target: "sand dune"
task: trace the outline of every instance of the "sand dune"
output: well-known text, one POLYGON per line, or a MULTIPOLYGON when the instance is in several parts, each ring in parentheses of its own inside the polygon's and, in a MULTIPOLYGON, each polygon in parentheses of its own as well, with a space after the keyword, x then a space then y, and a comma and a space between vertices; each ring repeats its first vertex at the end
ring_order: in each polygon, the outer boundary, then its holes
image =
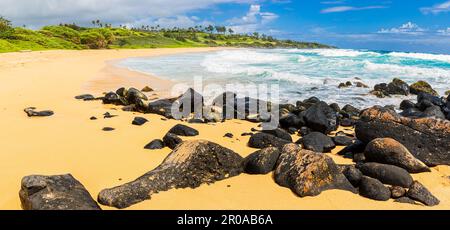
MULTIPOLYGON (((165 55, 186 52, 195 52, 215 50, 215 48, 200 48, 196 49, 160 49, 142 50, 56 51, 0 54, 0 192, 0 209, 21 209, 18 194, 21 178, 26 175, 39 174, 49 175, 71 173, 96 197, 100 190, 125 183, 134 179, 160 164, 171 150, 167 149, 155 151, 144 150, 143 146, 154 139, 160 138, 179 121, 162 121, 160 116, 150 114, 138 116, 146 117, 150 122, 141 127, 132 126, 131 122, 136 114, 124 112, 113 107, 102 105, 99 101, 85 102, 74 100, 74 96, 85 93, 100 94, 105 91, 114 90, 120 86, 134 86, 138 88, 148 85, 156 89, 161 97, 172 82, 110 66, 113 61, 129 57, 165 55), (30 106, 53 110, 56 115, 46 118, 28 118, 22 109, 30 106), (102 119, 102 113, 108 112, 120 116, 110 119, 102 119), (102 127, 115 127, 115 132, 103 132, 102 127), (92 115, 101 118, 95 121, 88 120, 92 115)), ((173 190, 152 196, 152 200, 146 201, 129 208, 132 209, 388 209, 450 209, 450 166, 440 166, 432 169, 431 173, 413 175, 431 190, 441 201, 440 205, 432 208, 390 202, 375 202, 345 191, 327 191, 317 197, 299 198, 288 189, 278 186, 270 175, 260 176, 242 175, 210 185, 204 185, 197 189, 173 190)), ((249 122, 235 120, 217 124, 197 124, 189 125, 200 131, 200 136, 194 138, 213 141, 246 156, 255 151, 246 146, 249 137, 241 137, 240 133, 247 132, 258 125, 249 122), (232 139, 222 137, 228 131, 236 136, 232 139)), ((352 162, 334 154, 330 154, 337 163, 344 164, 352 162)))

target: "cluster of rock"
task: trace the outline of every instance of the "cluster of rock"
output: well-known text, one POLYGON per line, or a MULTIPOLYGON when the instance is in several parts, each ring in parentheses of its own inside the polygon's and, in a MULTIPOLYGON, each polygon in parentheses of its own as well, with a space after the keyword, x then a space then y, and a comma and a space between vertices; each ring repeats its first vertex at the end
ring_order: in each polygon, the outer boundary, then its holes
POLYGON ((403 112, 400 114, 403 116, 413 118, 419 118, 432 117, 440 119, 445 119, 450 120, 450 94, 446 99, 424 93, 419 93, 417 97, 417 104, 409 100, 405 100, 400 104, 400 108, 403 112))
POLYGON ((419 81, 411 85, 409 85, 405 82, 400 79, 396 78, 390 83, 383 83, 375 85, 374 90, 370 93, 376 96, 381 98, 388 97, 392 95, 402 95, 407 96, 410 94, 419 95, 417 94, 423 93, 428 94, 434 96, 439 96, 437 92, 432 88, 430 84, 424 81, 419 81))
MULTIPOLYGON (((124 208, 150 198, 155 193, 181 188, 196 188, 203 184, 209 184, 245 173, 250 174, 266 174, 273 173, 275 182, 281 186, 289 188, 300 197, 316 196, 327 190, 338 189, 360 194, 364 197, 381 201, 392 199, 399 202, 431 206, 438 205, 439 201, 423 184, 414 180, 410 174, 429 172, 431 167, 438 165, 450 165, 450 122, 439 116, 405 115, 407 109, 416 109, 424 114, 429 108, 438 108, 444 115, 448 116, 449 101, 424 92, 417 91, 420 87, 408 86, 396 78, 391 84, 377 86, 378 91, 387 94, 418 92, 419 103, 402 102, 404 112, 400 114, 388 107, 374 107, 361 111, 350 105, 341 108, 336 104, 328 104, 314 97, 293 104, 281 104, 276 112, 280 115, 278 129, 254 131, 250 135, 248 146, 259 150, 245 158, 233 151, 212 142, 200 140, 192 141, 183 141, 180 136, 199 136, 199 131, 185 125, 176 125, 160 140, 153 140, 143 148, 150 149, 159 149, 167 147, 173 150, 159 166, 133 181, 117 187, 100 191, 97 201, 101 204, 118 208, 124 208), (326 154, 337 146, 347 146, 339 154, 353 159, 354 165, 338 165, 326 154), (355 127, 355 136, 341 132, 331 135, 339 126, 355 127), (301 139, 294 144, 291 134, 301 134, 301 139)), ((122 88, 99 99, 81 94, 78 99, 101 100, 106 104, 122 105, 124 110, 158 114, 171 119, 173 103, 186 107, 179 107, 185 114, 194 114, 187 121, 192 123, 203 122, 217 122, 228 118, 239 117, 254 122, 265 121, 266 117, 260 113, 252 114, 249 108, 251 103, 266 104, 270 111, 272 103, 249 98, 237 98, 235 94, 225 92, 212 106, 205 105, 202 95, 191 89, 179 97, 155 101, 147 103, 148 98, 139 90, 122 88), (202 117, 195 117, 195 109, 202 109, 202 117), (240 103, 246 106, 242 112, 235 106, 240 103)), ((20 197, 24 209, 99 209, 98 205, 80 183, 69 175, 52 177, 38 176, 25 177, 22 182, 20 197)), ((136 117, 132 124, 142 125, 149 121, 144 118, 136 117)), ((228 133, 225 137, 233 138, 232 134, 228 133)))

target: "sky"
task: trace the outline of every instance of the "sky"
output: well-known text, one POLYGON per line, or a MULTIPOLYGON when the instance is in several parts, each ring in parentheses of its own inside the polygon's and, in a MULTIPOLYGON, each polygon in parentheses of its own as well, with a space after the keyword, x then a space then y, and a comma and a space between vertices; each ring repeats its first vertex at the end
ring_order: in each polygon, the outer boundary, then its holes
POLYGON ((44 25, 75 22, 80 25, 89 25, 92 20, 99 19, 104 22, 119 25, 137 26, 144 25, 160 25, 164 27, 188 27, 198 25, 223 25, 233 28, 236 32, 243 33, 259 32, 283 39, 288 39, 319 42, 344 48, 395 51, 436 53, 450 54, 450 0, 263 0, 0 0, 0 15, 10 19, 17 26, 25 25, 30 28, 38 28, 44 25))

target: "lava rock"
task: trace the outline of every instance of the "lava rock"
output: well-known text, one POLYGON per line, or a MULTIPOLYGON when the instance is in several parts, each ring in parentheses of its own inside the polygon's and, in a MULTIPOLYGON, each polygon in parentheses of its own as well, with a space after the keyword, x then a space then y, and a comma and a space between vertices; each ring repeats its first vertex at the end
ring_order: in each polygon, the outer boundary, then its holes
POLYGON ((116 128, 108 127, 104 127, 102 130, 106 132, 114 131, 115 129, 116 128))
POLYGON ((304 119, 306 126, 314 130, 322 133, 327 134, 333 131, 337 130, 338 124, 338 118, 337 113, 324 102, 317 102, 316 104, 312 105, 309 109, 305 111, 304 119))
POLYGON ((363 176, 360 182, 359 193, 362 196, 371 199, 379 201, 386 201, 390 199, 391 197, 391 193, 389 189, 385 186, 379 180, 365 176, 363 176))
POLYGON ((153 150, 159 149, 163 149, 165 146, 164 142, 161 140, 157 139, 152 141, 144 147, 144 149, 153 150))
POLYGON ((304 124, 304 120, 302 119, 298 116, 294 114, 289 114, 283 117, 279 120, 281 127, 287 129, 292 127, 297 128, 301 128, 304 124))
POLYGON ((28 117, 46 117, 54 115, 54 112, 50 110, 40 111, 34 111, 37 109, 34 107, 30 107, 25 109, 24 110, 28 117))
POLYGON ((94 116, 90 117, 90 120, 96 120, 98 119, 94 116))
POLYGON ((248 143, 248 146, 254 148, 263 149, 269 147, 274 147, 281 148, 285 145, 291 143, 291 142, 284 139, 282 139, 266 133, 258 133, 252 135, 248 143))
POLYGON ((145 86, 141 91, 143 92, 147 92, 145 93, 149 92, 153 92, 155 90, 149 87, 150 86, 145 86))
POLYGON ((135 117, 133 121, 132 120, 132 124, 137 126, 141 126, 148 122, 149 121, 145 118, 141 117, 135 117))
POLYGON ((427 115, 426 116, 423 112, 416 108, 409 108, 400 113, 401 116, 411 118, 413 119, 426 117, 427 115))
POLYGON ((432 106, 427 108, 423 113, 426 117, 433 117, 437 119, 444 119, 445 121, 446 117, 445 114, 442 112, 440 107, 434 105, 432 106))
POLYGON ((387 89, 386 90, 388 94, 395 95, 401 95, 408 96, 410 92, 410 88, 408 84, 401 80, 397 78, 394 78, 392 82, 387 85, 387 89))
POLYGON ((322 133, 318 132, 312 132, 301 139, 297 144, 301 144, 303 145, 305 149, 321 153, 329 152, 336 147, 336 146, 331 137, 327 136, 322 133))
POLYGON ((450 121, 430 118, 414 119, 399 116, 394 110, 378 107, 373 107, 363 112, 360 121, 356 125, 355 130, 357 138, 363 142, 368 143, 377 138, 391 138, 403 144, 411 153, 415 157, 429 166, 442 165, 450 165, 450 121))
POLYGON ((151 195, 173 189, 196 188, 204 184, 210 184, 232 177, 237 176, 243 172, 243 160, 241 156, 233 151, 211 142, 205 141, 186 141, 180 145, 167 156, 163 163, 153 170, 133 181, 120 186, 109 189, 102 190, 98 196, 98 200, 101 204, 114 207, 121 209, 151 198, 151 195))
POLYGON ((402 187, 398 186, 394 186, 390 188, 391 192, 391 196, 393 199, 397 199, 401 197, 405 196, 406 192, 406 189, 402 187))
POLYGON ((407 193, 407 196, 412 199, 420 202, 428 206, 435 206, 439 204, 440 202, 426 187, 419 182, 418 181, 414 181, 414 182, 410 187, 407 193))
POLYGON ((104 104, 109 104, 120 105, 124 105, 123 101, 120 98, 117 94, 113 92, 109 92, 104 96, 102 100, 104 104))
POLYGON ((400 105, 400 109, 403 110, 411 109, 416 108, 415 102, 414 104, 412 101, 408 100, 403 100, 400 105))
POLYGON ((261 132, 269 134, 274 136, 285 140, 291 142, 293 142, 291 135, 286 131, 282 129, 279 128, 272 130, 264 130, 261 132))
POLYGON ((151 101, 148 105, 148 109, 147 111, 148 113, 157 114, 163 116, 170 119, 173 118, 172 113, 172 106, 174 102, 174 99, 164 99, 152 102, 151 101))
POLYGON ((301 127, 299 131, 299 133, 301 136, 305 136, 311 133, 312 132, 310 128, 303 126, 305 127, 301 127))
POLYGON ((438 96, 438 93, 432 88, 430 84, 424 81, 418 81, 410 86, 410 92, 413 94, 426 93, 434 96, 438 96))
POLYGON ((376 163, 366 163, 360 166, 359 165, 359 170, 365 175, 379 180, 385 184, 396 186, 400 186, 406 188, 410 187, 413 182, 413 179, 409 173, 405 170, 401 168, 396 166, 376 163))
POLYGON ((177 125, 170 129, 169 132, 170 133, 181 136, 198 136, 199 134, 199 132, 197 130, 187 126, 181 124, 177 124, 177 125))
POLYGON ((342 150, 338 152, 338 155, 345 155, 346 153, 350 153, 354 154, 359 153, 363 153, 366 147, 366 144, 358 140, 357 140, 352 144, 347 146, 342 150))
POLYGON ((100 210, 100 208, 83 185, 71 175, 67 174, 68 175, 47 176, 35 175, 24 177, 21 182, 21 188, 19 195, 22 207, 25 210, 100 210))
POLYGON ((395 198, 394 202, 408 204, 418 205, 420 204, 408 197, 401 197, 396 199, 395 198))
POLYGON ((103 114, 105 120, 106 119, 117 117, 117 115, 112 115, 111 113, 107 112, 103 114))
POLYGON ((430 168, 422 162, 416 158, 409 152, 407 148, 403 146, 400 142, 390 138, 379 138, 372 141, 366 146, 365 153, 365 157, 367 161, 394 165, 402 168, 407 170, 408 172, 413 173, 430 172, 430 168))
POLYGON ((126 100, 131 104, 138 104, 138 102, 142 100, 147 101, 148 99, 146 95, 137 89, 133 88, 129 88, 126 93, 125 96, 126 100))
POLYGON ((354 138, 353 138, 346 136, 335 136, 334 138, 333 136, 333 141, 336 145, 341 146, 348 146, 352 144, 353 144, 354 138))
POLYGON ((228 138, 232 138, 235 136, 231 133, 227 133, 223 136, 228 138))
POLYGON ((355 187, 359 187, 360 182, 363 176, 363 175, 359 169, 352 165, 348 165, 346 166, 345 166, 342 172, 350 183, 355 187))
POLYGON ((361 112, 360 110, 356 108, 351 105, 345 105, 342 109, 343 113, 344 111, 346 115, 347 113, 347 118, 349 118, 353 116, 359 116, 360 112, 361 112))
POLYGON ((167 133, 163 138, 164 145, 170 148, 171 149, 175 149, 178 145, 182 143, 184 141, 181 138, 176 135, 171 133, 167 133))
POLYGON ((331 158, 327 155, 313 152, 308 150, 302 149, 297 145, 293 144, 288 144, 283 147, 274 174, 276 183, 281 186, 289 188, 300 197, 312 196, 316 196, 326 190, 335 189, 345 190, 353 192, 356 192, 352 185, 342 173, 339 168, 331 158))
POLYGON ((253 153, 246 158, 244 159, 245 165, 245 172, 249 174, 267 174, 271 172, 275 169, 276 164, 280 154, 280 150, 277 148, 273 147, 269 147, 258 151, 254 153, 253 153))
POLYGON ((92 100, 95 100, 95 97, 93 95, 89 94, 85 94, 76 96, 75 95, 75 99, 80 100, 88 101, 92 100))

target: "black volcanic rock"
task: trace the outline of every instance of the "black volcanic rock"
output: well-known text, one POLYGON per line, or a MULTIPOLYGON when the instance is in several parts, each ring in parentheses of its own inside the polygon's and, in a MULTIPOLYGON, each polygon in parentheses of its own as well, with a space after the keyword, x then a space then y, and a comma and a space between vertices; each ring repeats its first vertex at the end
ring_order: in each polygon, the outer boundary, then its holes
POLYGON ((312 132, 301 139, 298 143, 299 144, 303 144, 304 148, 312 151, 322 153, 329 152, 336 147, 336 146, 331 137, 327 136, 322 133, 318 132, 312 132))
POLYGON ((309 109, 305 111, 304 119, 306 126, 314 130, 322 133, 327 134, 338 129, 338 118, 337 113, 324 102, 317 102, 316 104, 312 105, 309 109))
POLYGON ((134 181, 109 189, 105 189, 100 192, 98 196, 98 200, 101 204, 114 207, 121 209, 151 198, 155 194, 173 189, 196 188, 204 184, 210 184, 232 177, 239 175, 243 172, 243 158, 233 151, 211 142, 205 141, 186 141, 170 153, 160 166, 145 174, 134 181))
POLYGON ((365 175, 379 180, 385 184, 396 186, 400 186, 406 188, 410 187, 413 182, 413 179, 409 173, 405 170, 401 168, 396 166, 377 163, 366 163, 360 166, 359 165, 359 170, 365 175))
POLYGON ((450 121, 430 118, 413 119, 401 116, 389 109, 378 107, 374 107, 363 111, 360 122, 357 123, 355 131, 358 139, 366 143, 378 138, 391 138, 398 141, 408 149, 412 155, 429 166, 442 165, 450 165, 450 121))
POLYGON ((258 151, 254 153, 253 153, 244 159, 245 165, 245 172, 249 174, 267 174, 271 172, 275 169, 276 164, 280 154, 280 150, 277 148, 273 147, 269 147, 258 151))
POLYGON ((170 129, 169 132, 170 133, 181 136, 198 136, 199 134, 199 132, 197 130, 187 126, 181 124, 177 124, 177 125, 170 129))
POLYGON ((372 178, 364 176, 363 176, 360 182, 359 193, 362 196, 371 199, 381 201, 386 201, 390 199, 391 197, 391 193, 389 189, 385 186, 379 180, 372 178))
POLYGON ((293 144, 289 144, 284 146, 281 152, 274 175, 276 183, 281 186, 289 188, 300 197, 313 196, 317 196, 326 190, 335 189, 345 190, 355 192, 355 190, 353 186, 341 172, 339 168, 331 158, 324 154, 312 152, 308 150, 302 149, 297 145, 293 144))
POLYGON ((21 188, 19 195, 22 207, 25 210, 100 210, 99 206, 91 196, 84 186, 71 175, 67 174, 68 175, 48 176, 35 175, 24 177, 21 182, 21 188))

